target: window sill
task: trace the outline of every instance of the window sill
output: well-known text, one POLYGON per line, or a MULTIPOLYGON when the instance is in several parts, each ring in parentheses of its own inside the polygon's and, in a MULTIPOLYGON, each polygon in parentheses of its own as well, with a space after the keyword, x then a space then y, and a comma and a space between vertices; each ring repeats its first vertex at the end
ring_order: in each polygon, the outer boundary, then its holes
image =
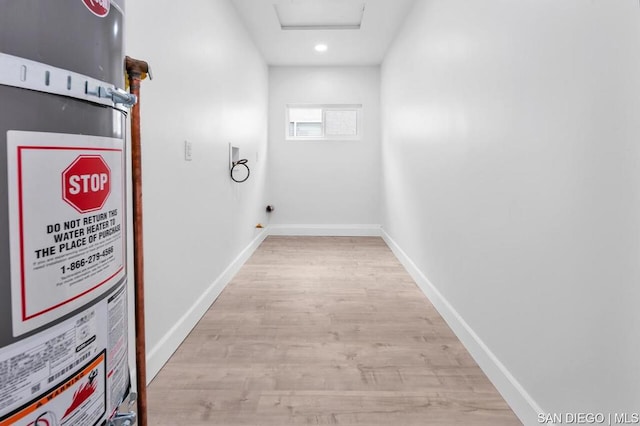
POLYGON ((328 142, 335 141, 340 142, 355 141, 359 141, 363 139, 360 137, 350 137, 320 138, 295 138, 287 137, 284 141, 297 142, 302 142, 306 141, 313 142, 328 142))

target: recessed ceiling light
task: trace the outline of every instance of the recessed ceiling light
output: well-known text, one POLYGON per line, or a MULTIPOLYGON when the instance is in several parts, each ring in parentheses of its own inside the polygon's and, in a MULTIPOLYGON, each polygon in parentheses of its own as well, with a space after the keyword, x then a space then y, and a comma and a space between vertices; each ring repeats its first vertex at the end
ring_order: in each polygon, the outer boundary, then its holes
POLYGON ((315 46, 315 50, 318 52, 326 52, 328 48, 329 47, 325 44, 318 44, 315 46))

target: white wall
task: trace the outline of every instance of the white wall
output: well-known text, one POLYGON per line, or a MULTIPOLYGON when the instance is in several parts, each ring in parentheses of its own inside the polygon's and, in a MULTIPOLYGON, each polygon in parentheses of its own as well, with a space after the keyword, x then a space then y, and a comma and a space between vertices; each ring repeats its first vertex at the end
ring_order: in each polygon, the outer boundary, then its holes
POLYGON ((532 0, 506 1, 418 0, 382 67, 384 229, 444 297, 459 316, 513 376, 512 384, 500 387, 527 424, 536 424, 535 405, 547 412, 639 412, 640 393, 640 231, 640 10, 637 1, 532 0), (523 409, 517 393, 518 382, 525 400, 528 394, 532 410, 523 409))
POLYGON ((380 223, 379 175, 380 171, 380 119, 379 104, 380 78, 379 67, 270 67, 269 80, 269 164, 270 168, 269 185, 270 192, 269 203, 275 205, 276 209, 271 215, 270 222, 273 225, 286 227, 286 233, 301 227, 292 225, 319 225, 323 226, 344 225, 368 225, 380 223), (285 141, 286 104, 362 104, 363 135, 360 141, 285 141))
POLYGON ((222 287, 230 271, 225 271, 258 234, 254 226, 264 220, 267 142, 268 68, 245 31, 229 0, 192 0, 188 6, 176 1, 163 0, 152 3, 128 1, 126 13, 127 55, 149 61, 155 79, 143 81, 141 101, 143 158, 144 225, 147 347, 151 377, 176 347, 222 287), (250 180, 240 185, 232 182, 228 174, 228 142, 240 147, 242 156, 250 159, 251 175, 250 180), (184 140, 193 142, 193 161, 184 161, 184 140))

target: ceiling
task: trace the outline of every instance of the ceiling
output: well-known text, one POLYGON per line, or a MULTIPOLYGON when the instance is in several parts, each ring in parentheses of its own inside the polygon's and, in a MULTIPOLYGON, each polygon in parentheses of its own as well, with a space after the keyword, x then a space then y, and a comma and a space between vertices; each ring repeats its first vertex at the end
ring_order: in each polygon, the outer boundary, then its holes
POLYGON ((390 44, 415 0, 231 0, 256 44, 270 65, 313 65, 317 66, 340 65, 375 65, 381 63, 390 44), (319 53, 314 50, 314 46, 321 43, 328 46, 327 52, 319 53))

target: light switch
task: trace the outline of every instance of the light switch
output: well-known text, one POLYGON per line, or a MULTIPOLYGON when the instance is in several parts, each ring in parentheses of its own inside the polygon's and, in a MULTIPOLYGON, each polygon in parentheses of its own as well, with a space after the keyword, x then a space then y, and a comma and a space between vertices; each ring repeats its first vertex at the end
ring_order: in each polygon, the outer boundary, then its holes
POLYGON ((184 153, 185 161, 191 161, 192 159, 192 143, 188 141, 185 141, 184 144, 184 153))

